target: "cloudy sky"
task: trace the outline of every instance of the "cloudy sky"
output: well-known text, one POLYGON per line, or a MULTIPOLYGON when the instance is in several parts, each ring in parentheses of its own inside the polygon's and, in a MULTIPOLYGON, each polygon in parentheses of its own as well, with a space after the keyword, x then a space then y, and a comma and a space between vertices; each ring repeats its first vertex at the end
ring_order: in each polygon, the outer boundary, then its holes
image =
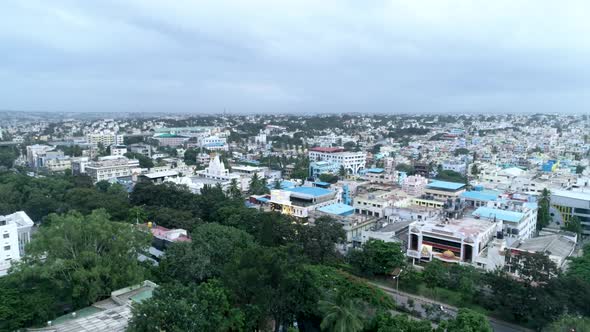
POLYGON ((590 111, 590 1, 499 0, 489 1, 406 0, 402 1, 354 0, 273 0, 213 1, 119 0, 82 1, 38 0, 3 0, 0 8, 0 109, 63 111, 156 111, 213 113, 225 110, 232 112, 584 112, 590 111))

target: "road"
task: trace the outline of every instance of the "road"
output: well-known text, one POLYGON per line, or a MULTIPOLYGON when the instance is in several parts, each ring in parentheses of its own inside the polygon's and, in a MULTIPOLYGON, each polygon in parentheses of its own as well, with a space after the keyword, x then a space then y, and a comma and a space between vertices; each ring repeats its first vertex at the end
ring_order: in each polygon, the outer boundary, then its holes
MULTIPOLYGON (((415 314, 425 318, 432 319, 433 316, 437 316, 443 319, 451 318, 457 316, 458 308, 420 296, 400 291, 375 283, 371 282, 371 284, 381 289, 393 297, 398 305, 402 305, 409 310, 413 310, 415 314), (409 298, 413 301, 408 302, 409 298)), ((495 332, 531 332, 533 331, 501 320, 490 317, 488 317, 490 324, 495 332)))

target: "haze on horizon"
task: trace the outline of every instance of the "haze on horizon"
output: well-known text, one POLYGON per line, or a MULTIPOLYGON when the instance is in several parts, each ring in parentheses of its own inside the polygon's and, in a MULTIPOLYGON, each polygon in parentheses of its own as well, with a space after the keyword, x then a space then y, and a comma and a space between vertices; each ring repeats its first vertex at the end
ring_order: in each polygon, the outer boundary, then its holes
POLYGON ((0 78, 3 83, 0 92, 0 109, 62 111, 167 112, 296 112, 587 112, 590 105, 590 26, 588 1, 544 2, 530 0, 466 1, 455 0, 401 1, 315 1, 309 0, 189 1, 126 0, 82 1, 7 0, 0 6, 0 78))

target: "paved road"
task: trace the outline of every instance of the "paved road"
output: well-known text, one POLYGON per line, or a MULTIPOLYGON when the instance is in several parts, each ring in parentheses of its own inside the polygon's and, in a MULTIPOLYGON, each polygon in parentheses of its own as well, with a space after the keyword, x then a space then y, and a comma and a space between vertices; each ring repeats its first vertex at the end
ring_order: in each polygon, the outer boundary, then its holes
MULTIPOLYGON (((443 319, 451 318, 457 316, 458 308, 420 296, 395 290, 396 289, 370 282, 375 286, 381 289, 392 296, 398 305, 402 305, 408 309, 414 311, 423 318, 432 318, 433 316, 437 316, 443 319), (413 300, 413 304, 408 302, 409 298, 413 300)), ((490 324, 495 332, 531 332, 533 331, 504 321, 489 317, 490 324)))

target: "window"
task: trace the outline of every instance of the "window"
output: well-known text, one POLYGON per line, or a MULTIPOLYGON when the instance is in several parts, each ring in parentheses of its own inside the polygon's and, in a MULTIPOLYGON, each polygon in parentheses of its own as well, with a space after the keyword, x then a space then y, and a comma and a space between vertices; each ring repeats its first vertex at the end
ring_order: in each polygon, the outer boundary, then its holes
POLYGON ((4 245, 4 250, 7 251, 11 249, 11 246, 10 245, 6 245, 5 247, 4 245))
POLYGON ((5 233, 4 235, 3 233, 3 238, 6 239, 10 237, 10 234, 9 233, 5 233))

